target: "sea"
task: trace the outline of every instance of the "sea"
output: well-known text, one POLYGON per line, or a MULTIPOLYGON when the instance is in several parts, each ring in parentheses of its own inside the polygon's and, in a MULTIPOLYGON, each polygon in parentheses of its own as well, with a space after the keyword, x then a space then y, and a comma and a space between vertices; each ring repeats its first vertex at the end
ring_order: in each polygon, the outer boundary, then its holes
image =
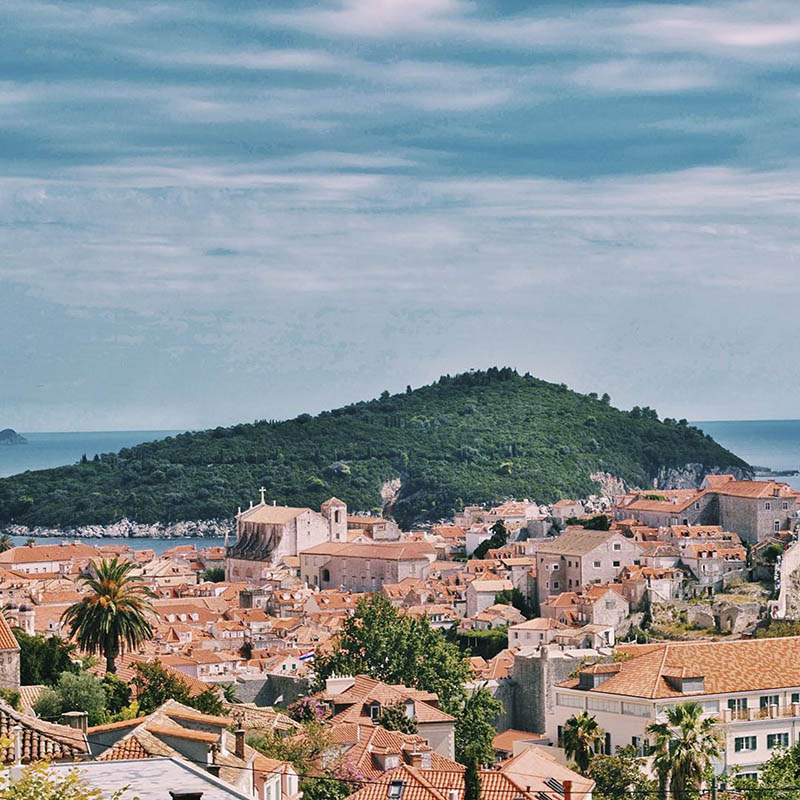
MULTIPOLYGON (((178 430, 144 431, 54 432, 21 433, 29 442, 24 445, 0 446, 0 478, 28 470, 48 468, 78 462, 84 454, 91 459, 96 454, 112 452, 144 442, 151 441, 182 432, 178 430)), ((800 470, 800 420, 753 420, 749 421, 701 421, 692 423, 750 464, 778 471, 800 470)), ((142 537, 123 541, 136 549, 150 549, 161 552, 180 543, 195 542, 199 548, 222 543, 219 538, 175 539, 162 539, 142 537)), ((800 476, 786 476, 777 478, 800 490, 800 476)), ((117 538, 98 538, 89 541, 98 545, 122 542, 117 538)), ((40 541, 54 541, 51 537, 40 541)))

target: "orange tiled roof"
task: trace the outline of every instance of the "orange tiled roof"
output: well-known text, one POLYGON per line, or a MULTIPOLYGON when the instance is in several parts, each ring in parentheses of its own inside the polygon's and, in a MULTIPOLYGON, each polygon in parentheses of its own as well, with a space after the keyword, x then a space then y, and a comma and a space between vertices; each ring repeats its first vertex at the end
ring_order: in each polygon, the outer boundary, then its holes
POLYGON ((712 642, 678 642, 626 647, 624 651, 634 656, 621 664, 619 671, 596 688, 587 690, 608 694, 625 695, 654 699, 685 696, 665 679, 683 669, 704 678, 704 690, 692 694, 709 694, 776 689, 800 686, 800 636, 782 638, 752 639, 712 642))

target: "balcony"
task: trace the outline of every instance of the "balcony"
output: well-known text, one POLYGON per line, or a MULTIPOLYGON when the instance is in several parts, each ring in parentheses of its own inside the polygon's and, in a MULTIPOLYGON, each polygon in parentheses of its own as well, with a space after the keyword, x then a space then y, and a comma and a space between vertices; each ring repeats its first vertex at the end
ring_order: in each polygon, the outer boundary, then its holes
POLYGON ((721 718, 723 722, 752 721, 787 718, 800 717, 800 704, 794 704, 779 706, 770 706, 766 708, 749 708, 745 710, 737 711, 726 709, 722 712, 721 718))

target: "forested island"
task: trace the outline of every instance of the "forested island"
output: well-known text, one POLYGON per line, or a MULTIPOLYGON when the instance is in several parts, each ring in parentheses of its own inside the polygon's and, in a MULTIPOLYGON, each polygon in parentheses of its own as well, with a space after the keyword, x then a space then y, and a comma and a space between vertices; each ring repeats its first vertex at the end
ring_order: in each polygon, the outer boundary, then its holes
POLYGON ((703 471, 732 470, 749 473, 749 465, 684 420, 659 419, 655 409, 634 407, 630 412, 612 407, 608 394, 581 394, 506 367, 440 377, 434 384, 327 411, 315 416, 304 414, 287 421, 263 420, 180 435, 107 454, 70 466, 28 472, 0 480, 0 524, 61 527, 113 523, 123 518, 143 523, 230 518, 238 506, 247 506, 262 485, 277 503, 317 508, 331 494, 342 498, 352 510, 386 510, 403 526, 447 517, 465 503, 493 502, 512 497, 548 502, 563 497, 585 497, 600 490, 592 475, 603 473, 642 487, 666 471, 699 464, 703 471))

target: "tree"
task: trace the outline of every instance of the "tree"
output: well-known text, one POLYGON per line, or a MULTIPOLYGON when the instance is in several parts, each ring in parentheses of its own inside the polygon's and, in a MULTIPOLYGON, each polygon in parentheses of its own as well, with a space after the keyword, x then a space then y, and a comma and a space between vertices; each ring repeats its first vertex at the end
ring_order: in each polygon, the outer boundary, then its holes
POLYGON ((604 741, 605 733, 598 724, 595 717, 589 715, 585 710, 578 715, 573 715, 566 721, 563 731, 563 744, 567 757, 573 759, 579 772, 585 775, 596 749, 604 741))
POLYGON ((31 547, 35 545, 36 545, 36 539, 33 537, 28 537, 25 542, 25 546, 31 547))
POLYGON ((378 724, 388 730, 398 731, 409 734, 417 734, 418 728, 416 717, 407 715, 406 706, 401 700, 397 702, 383 707, 382 712, 378 720, 378 724))
POLYGON ((519 589, 515 587, 511 590, 503 590, 495 595, 495 604, 502 604, 511 605, 521 612, 528 620, 535 616, 534 609, 519 589))
POLYGON ((455 733, 455 742, 456 760, 468 766, 470 759, 476 760, 478 764, 490 764, 494 762, 494 753, 493 740, 497 733, 493 722, 502 711, 502 704, 493 698, 485 686, 479 686, 464 701, 456 716, 455 733))
POLYGON ((666 722, 655 722, 648 725, 647 731, 653 738, 653 766, 659 779, 659 789, 663 797, 667 791, 677 800, 686 800, 701 789, 705 772, 720 754, 720 739, 714 727, 718 720, 713 717, 703 717, 703 708, 701 704, 692 701, 666 708, 666 722))
POLYGON ((206 581, 216 583, 225 581, 225 568, 220 566, 218 567, 211 567, 204 570, 202 574, 203 581, 206 581))
POLYGON ((22 685, 42 685, 53 686, 57 684, 61 674, 66 671, 73 672, 79 671, 79 665, 73 662, 71 657, 75 651, 75 645, 56 636, 46 637, 38 635, 32 636, 17 628, 13 631, 20 648, 20 679, 22 685))
POLYGON ((0 687, 0 699, 1 699, 14 709, 18 711, 22 711, 21 702, 21 693, 17 690, 0 687))
POLYGON ((0 800, 121 800, 127 791, 127 786, 108 795, 100 788, 91 786, 77 768, 65 773, 60 769, 57 773, 45 762, 38 762, 25 767, 19 777, 15 777, 10 771, 0 779, 0 800))
POLYGON ((478 764, 479 758, 473 750, 469 749, 465 756, 466 768, 464 774, 464 800, 481 800, 481 786, 479 769, 478 764))
POLYGON ((757 779, 746 779, 738 776, 733 778, 732 783, 737 792, 749 800, 762 800, 766 798, 773 800, 794 800, 797 795, 796 787, 800 784, 800 743, 786 749, 782 748, 774 751, 770 758, 759 769, 757 779))
POLYGON ((621 797, 636 795, 644 797, 653 792, 654 786, 653 781, 649 780, 643 771, 645 760, 639 756, 632 746, 617 749, 616 755, 596 754, 591 760, 586 775, 597 783, 592 796, 598 800, 616 800, 621 797))
POLYGON ((106 694, 106 706, 109 713, 113 715, 119 714, 130 704, 131 698, 131 691, 130 687, 126 682, 121 680, 113 673, 107 673, 102 680, 102 684, 106 694))
POLYGON ((9 534, 5 533, 0 536, 0 552, 5 552, 10 549, 14 546, 9 534))
POLYGON ((234 683, 224 683, 226 684, 221 684, 219 688, 221 689, 225 702, 232 704, 242 703, 236 692, 236 687, 234 683))
POLYGON ((149 600, 156 595, 148 587, 134 578, 131 573, 136 566, 134 562, 120 561, 116 556, 111 560, 92 562, 89 574, 82 577, 82 582, 88 593, 64 612, 62 620, 70 626, 70 637, 76 637, 79 648, 91 654, 100 653, 105 657, 107 672, 115 673, 116 669, 116 658, 124 648, 135 649, 144 641, 152 637, 153 633, 149 618, 153 611, 149 600))
POLYGON ((141 712, 145 715, 151 713, 168 700, 172 699, 205 713, 219 715, 223 710, 222 704, 216 693, 209 689, 193 697, 188 685, 179 674, 168 670, 155 660, 151 662, 138 662, 132 683, 136 691, 136 698, 141 712))
POLYGON ((501 548, 506 545, 508 536, 505 526, 502 520, 498 520, 491 526, 492 535, 489 539, 482 542, 478 545, 472 555, 473 559, 484 559, 488 550, 501 548))
POLYGON ((391 684, 400 684, 436 693, 444 711, 458 707, 463 697, 463 684, 470 675, 470 668, 457 647, 432 628, 427 620, 401 615, 388 598, 381 594, 360 600, 354 615, 346 619, 332 649, 328 651, 318 650, 315 656, 316 688, 321 689, 328 677, 337 674, 364 674, 391 684))
POLYGON ((52 721, 56 721, 60 718, 63 708, 63 704, 59 693, 55 690, 49 687, 45 687, 39 694, 33 705, 33 709, 37 716, 45 720, 52 721))
POLYGON ((88 720, 90 725, 100 724, 105 721, 105 714, 107 697, 103 684, 92 674, 86 672, 76 673, 64 673, 59 680, 56 690, 61 702, 61 714, 72 711, 88 711, 88 720))

